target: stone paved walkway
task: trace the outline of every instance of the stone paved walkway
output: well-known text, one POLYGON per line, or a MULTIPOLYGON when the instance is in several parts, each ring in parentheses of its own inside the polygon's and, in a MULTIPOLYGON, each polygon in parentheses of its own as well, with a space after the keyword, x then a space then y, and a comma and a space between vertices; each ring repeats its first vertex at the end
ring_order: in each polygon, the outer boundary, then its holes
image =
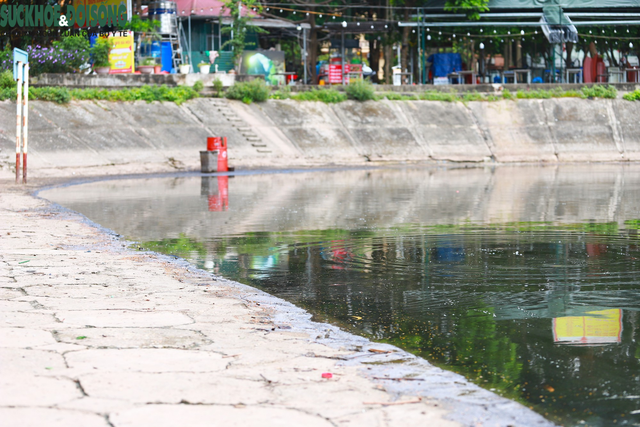
POLYGON ((0 425, 4 427, 185 426, 448 426, 459 425, 446 419, 450 415, 436 402, 410 395, 391 394, 361 374, 362 367, 339 363, 354 352, 349 348, 338 349, 321 343, 311 334, 273 322, 273 308, 266 308, 251 298, 251 291, 188 269, 153 254, 142 254, 126 248, 123 242, 79 221, 78 216, 49 209, 48 203, 6 186, 0 189, 0 425), (322 373, 333 373, 332 379, 322 379, 322 373))

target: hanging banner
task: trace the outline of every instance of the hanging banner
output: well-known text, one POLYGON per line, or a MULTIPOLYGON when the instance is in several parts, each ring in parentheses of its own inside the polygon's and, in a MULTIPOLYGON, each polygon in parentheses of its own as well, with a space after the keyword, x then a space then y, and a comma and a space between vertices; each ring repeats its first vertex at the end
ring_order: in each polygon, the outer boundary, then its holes
POLYGON ((134 43, 133 32, 129 32, 124 36, 120 36, 119 34, 116 36, 110 35, 109 40, 111 41, 112 45, 109 55, 110 69, 110 74, 126 73, 135 73, 134 56, 134 43))

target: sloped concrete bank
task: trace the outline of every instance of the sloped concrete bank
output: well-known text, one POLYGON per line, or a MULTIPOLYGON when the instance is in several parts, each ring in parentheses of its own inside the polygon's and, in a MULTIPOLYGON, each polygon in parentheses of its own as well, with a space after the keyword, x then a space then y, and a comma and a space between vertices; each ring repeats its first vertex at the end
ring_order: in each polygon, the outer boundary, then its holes
MULTIPOLYGON (((207 136, 219 135, 228 136, 231 162, 241 166, 260 166, 358 164, 370 161, 567 162, 640 161, 640 130, 637 125, 640 103, 618 100, 559 99, 456 103, 425 101, 346 102, 330 105, 321 103, 278 100, 249 105, 223 99, 200 98, 179 106, 169 103, 80 101, 65 105, 36 101, 30 103, 30 163, 32 170, 45 170, 49 168, 138 164, 150 165, 148 171, 157 170, 152 165, 167 165, 180 169, 198 168, 198 151, 205 148, 207 136)), ((15 135, 15 102, 0 102, 0 164, 9 169, 14 157, 15 135)))

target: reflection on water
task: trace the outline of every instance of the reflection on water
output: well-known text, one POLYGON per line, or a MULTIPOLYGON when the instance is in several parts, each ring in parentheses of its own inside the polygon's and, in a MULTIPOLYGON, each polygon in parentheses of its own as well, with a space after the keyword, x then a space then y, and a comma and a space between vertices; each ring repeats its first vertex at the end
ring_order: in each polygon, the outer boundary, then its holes
POLYGON ((640 246, 640 168, 631 166, 564 166, 455 170, 405 169, 223 177, 163 178, 101 182, 47 191, 43 196, 81 212, 97 222, 144 244, 148 248, 184 257, 197 265, 264 290, 308 308, 319 320, 330 321, 376 340, 389 342, 460 373, 476 383, 531 406, 549 418, 570 425, 640 424, 640 328, 640 246))
POLYGON ((622 309, 610 309, 608 310, 592 311, 587 313, 589 316, 573 316, 554 318, 553 323, 554 342, 558 343, 584 345, 593 345, 609 343, 620 343, 622 334, 622 309))

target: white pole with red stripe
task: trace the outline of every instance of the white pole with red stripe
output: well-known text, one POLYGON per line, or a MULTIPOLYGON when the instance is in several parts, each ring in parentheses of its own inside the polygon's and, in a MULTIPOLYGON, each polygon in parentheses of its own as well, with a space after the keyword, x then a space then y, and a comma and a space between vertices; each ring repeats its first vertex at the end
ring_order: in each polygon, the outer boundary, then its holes
POLYGON ((28 111, 29 89, 29 64, 25 63, 23 71, 24 84, 23 107, 23 132, 22 130, 23 137, 23 160, 22 164, 23 172, 23 184, 27 184, 27 162, 28 140, 28 111))
POLYGON ((20 169, 21 140, 21 132, 23 123, 22 116, 22 83, 23 63, 18 61, 17 66, 17 104, 16 137, 16 183, 19 183, 20 169))

